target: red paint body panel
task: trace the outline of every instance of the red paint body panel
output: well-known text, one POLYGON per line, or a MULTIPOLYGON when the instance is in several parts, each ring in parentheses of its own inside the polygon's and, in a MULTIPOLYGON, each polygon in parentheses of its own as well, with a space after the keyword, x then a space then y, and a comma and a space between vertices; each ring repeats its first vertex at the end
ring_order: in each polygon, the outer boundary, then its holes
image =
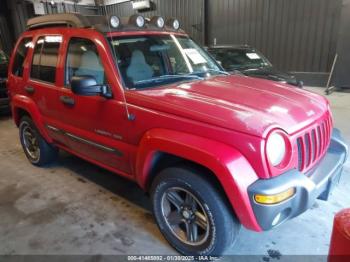
POLYGON ((228 198, 232 204, 235 211, 240 221, 246 221, 245 226, 250 229, 258 229, 259 227, 255 220, 254 214, 251 208, 248 194, 245 189, 258 179, 253 169, 249 167, 248 161, 244 158, 240 152, 231 147, 216 141, 185 133, 171 130, 159 129, 154 129, 147 132, 141 141, 138 155, 136 163, 136 179, 144 189, 146 185, 149 166, 144 164, 150 162, 154 153, 159 151, 169 153, 189 160, 199 164, 205 166, 215 174, 223 187, 228 198), (244 176, 241 176, 242 172, 244 172, 244 176))
MULTIPOLYGON (((166 152, 207 167, 219 180, 240 221, 245 227, 257 231, 261 231, 252 210, 246 188, 258 179, 267 179, 281 174, 287 170, 298 167, 297 150, 295 144, 296 138, 312 126, 330 117, 328 102, 322 97, 303 90, 268 81, 239 76, 219 76, 188 83, 176 84, 142 90, 124 90, 120 76, 114 62, 113 56, 105 36, 93 29, 51 28, 25 32, 22 37, 32 36, 34 41, 42 35, 59 35, 64 38, 59 51, 55 84, 48 84, 30 80, 29 73, 33 52, 32 46, 24 63, 24 77, 19 78, 9 73, 8 80, 13 113, 18 124, 18 109, 24 109, 29 113, 47 141, 54 142, 57 146, 112 171, 134 180, 142 187, 146 189, 149 171, 155 152, 166 152), (113 98, 75 96, 64 84, 64 71, 67 48, 71 37, 81 37, 89 39, 95 43, 104 68, 107 81, 112 90, 113 98), (291 141, 291 146, 288 153, 292 156, 289 162, 281 169, 271 169, 266 159, 265 144, 268 134, 276 129, 282 130, 291 141), (73 139, 69 139, 61 133, 50 130, 49 125, 67 133, 121 152, 119 156, 73 139), (137 118, 133 121, 128 121, 122 93, 124 92, 129 110, 137 118), (75 100, 74 108, 60 103, 61 96, 67 96, 75 100), (24 90, 25 85, 32 85, 36 91, 33 95, 26 94, 24 90)), ((170 34, 166 32, 138 32, 115 32, 111 36, 128 35, 170 34)), ((14 64, 12 55, 9 72, 14 64)))
POLYGON ((350 208, 341 211, 336 214, 334 218, 333 228, 332 233, 328 261, 330 262, 334 262, 349 261, 350 257, 350 208))

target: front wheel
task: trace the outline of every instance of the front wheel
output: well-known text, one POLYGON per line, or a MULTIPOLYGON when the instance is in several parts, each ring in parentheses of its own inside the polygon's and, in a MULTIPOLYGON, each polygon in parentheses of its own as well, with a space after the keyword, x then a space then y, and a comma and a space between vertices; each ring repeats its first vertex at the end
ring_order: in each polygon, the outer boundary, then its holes
POLYGON ((153 211, 159 227, 164 236, 173 247, 181 253, 185 255, 205 256, 210 255, 221 255, 228 247, 232 246, 238 235, 240 227, 239 223, 227 202, 221 195, 216 187, 208 180, 197 174, 195 169, 184 167, 172 167, 163 170, 155 179, 152 185, 152 192, 153 211))

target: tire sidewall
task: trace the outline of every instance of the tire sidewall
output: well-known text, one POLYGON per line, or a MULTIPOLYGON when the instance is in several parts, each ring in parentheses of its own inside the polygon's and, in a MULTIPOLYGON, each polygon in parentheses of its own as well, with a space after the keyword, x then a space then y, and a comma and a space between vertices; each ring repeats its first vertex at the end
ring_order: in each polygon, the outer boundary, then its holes
POLYGON ((35 165, 40 163, 41 157, 41 139, 35 126, 31 120, 31 119, 27 117, 23 117, 20 122, 19 129, 20 141, 23 148, 25 154, 31 163, 35 165), (27 151, 25 144, 23 140, 23 129, 27 126, 29 126, 32 130, 32 131, 36 138, 38 142, 39 146, 40 154, 38 159, 33 159, 27 151))
POLYGON ((200 192, 196 190, 188 183, 180 179, 173 178, 166 181, 161 182, 156 188, 154 192, 153 199, 153 205, 155 214, 159 214, 162 216, 161 204, 161 200, 165 192, 170 188, 175 187, 179 187, 183 188, 187 190, 195 196, 201 203, 203 208, 207 215, 209 224, 209 236, 207 240, 202 244, 197 246, 192 246, 184 243, 175 236, 170 230, 168 225, 164 219, 159 219, 157 216, 157 220, 160 230, 167 233, 163 235, 165 236, 169 242, 176 246, 176 248, 182 252, 180 253, 195 255, 204 255, 213 251, 216 243, 216 225, 213 214, 203 198, 200 192), (187 247, 184 250, 182 246, 187 247))

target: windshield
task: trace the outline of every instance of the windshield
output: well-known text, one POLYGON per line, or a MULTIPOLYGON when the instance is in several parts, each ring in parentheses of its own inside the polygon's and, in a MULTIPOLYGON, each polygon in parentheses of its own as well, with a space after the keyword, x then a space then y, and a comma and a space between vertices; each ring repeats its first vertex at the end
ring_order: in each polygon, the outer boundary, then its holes
POLYGON ((252 49, 219 48, 215 49, 209 50, 216 60, 220 62, 224 69, 229 71, 234 70, 253 69, 262 67, 271 66, 270 62, 261 54, 252 49))
POLYGON ((129 36, 115 37, 110 39, 111 45, 115 52, 117 59, 117 64, 124 81, 126 87, 133 89, 153 87, 183 81, 189 81, 198 80, 211 75, 225 74, 215 60, 214 60, 201 48, 189 38, 184 36, 166 35, 143 35, 141 36, 129 36))
POLYGON ((0 63, 7 63, 8 60, 6 55, 5 54, 1 49, 0 52, 0 63))

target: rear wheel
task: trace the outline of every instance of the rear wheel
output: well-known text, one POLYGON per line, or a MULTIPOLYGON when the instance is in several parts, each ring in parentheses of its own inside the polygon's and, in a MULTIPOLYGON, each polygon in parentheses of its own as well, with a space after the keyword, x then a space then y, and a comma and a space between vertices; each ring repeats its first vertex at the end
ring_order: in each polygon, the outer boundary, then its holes
POLYGON ((33 165, 42 166, 46 165, 52 162, 57 158, 58 150, 57 148, 47 143, 44 139, 40 134, 35 125, 30 117, 24 116, 20 121, 19 130, 20 140, 24 151, 28 159, 33 165))
POLYGON ((161 231, 170 244, 181 253, 187 255, 221 255, 228 247, 232 246, 238 235, 240 226, 234 214, 216 187, 212 185, 209 181, 198 175, 196 170, 185 167, 173 167, 163 170, 156 178, 152 185, 152 194, 153 210, 159 227, 161 231))

